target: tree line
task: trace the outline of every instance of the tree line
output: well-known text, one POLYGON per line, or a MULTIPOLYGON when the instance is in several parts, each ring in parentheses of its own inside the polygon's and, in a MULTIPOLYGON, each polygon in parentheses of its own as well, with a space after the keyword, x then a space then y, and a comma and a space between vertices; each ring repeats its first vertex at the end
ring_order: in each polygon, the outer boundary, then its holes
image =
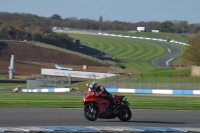
POLYGON ((15 20, 22 20, 28 24, 29 29, 32 29, 36 26, 41 26, 44 30, 49 31, 53 26, 60 27, 78 28, 82 29, 99 30, 136 30, 138 26, 139 27, 145 27, 146 30, 159 30, 160 32, 177 33, 198 33, 200 30, 200 23, 194 24, 190 24, 186 21, 172 20, 174 21, 167 20, 163 22, 154 21, 146 22, 143 21, 134 23, 130 22, 123 22, 116 20, 115 21, 103 20, 103 16, 99 16, 99 20, 94 20, 85 18, 81 19, 77 19, 76 17, 63 18, 59 15, 58 14, 54 14, 50 17, 45 17, 34 15, 35 14, 16 13, 0 12, 0 22, 3 23, 10 23, 10 21, 15 20))
POLYGON ((70 38, 68 35, 64 34, 58 34, 53 32, 51 27, 49 23, 48 25, 48 19, 41 17, 37 17, 36 15, 28 14, 24 14, 12 13, 14 14, 8 13, 0 13, 0 38, 1 40, 5 40, 30 41, 36 41, 50 44, 51 45, 56 45, 56 46, 71 50, 75 50, 77 46, 75 42, 74 44, 74 38, 70 38))

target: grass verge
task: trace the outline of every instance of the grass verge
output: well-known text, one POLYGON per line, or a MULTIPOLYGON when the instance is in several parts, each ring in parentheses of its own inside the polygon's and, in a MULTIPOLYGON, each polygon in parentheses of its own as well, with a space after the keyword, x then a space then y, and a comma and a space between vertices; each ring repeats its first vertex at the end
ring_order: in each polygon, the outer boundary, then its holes
MULTIPOLYGON (((1 92, 0 95, 0 106, 1 108, 5 107, 14 108, 28 107, 29 108, 82 108, 83 106, 82 100, 83 96, 72 95, 71 93, 24 93, 18 92, 20 93, 1 92)), ((199 110, 200 108, 200 101, 199 97, 173 96, 155 96, 151 95, 151 96, 147 95, 125 94, 129 102, 132 109, 161 109, 182 110, 199 110)))
MULTIPOLYGON (((136 73, 146 72, 148 71, 156 68, 151 62, 152 60, 156 58, 164 55, 168 53, 167 49, 163 46, 157 44, 153 42, 146 41, 133 39, 121 38, 115 37, 101 36, 89 35, 73 34, 69 34, 70 37, 76 38, 80 40, 84 47, 84 48, 80 49, 81 54, 82 53, 88 53, 90 52, 86 51, 88 47, 102 51, 112 56, 112 59, 116 62, 118 66, 123 66, 126 70, 130 71, 134 71, 136 73)), ((91 50, 90 54, 93 51, 91 50)))

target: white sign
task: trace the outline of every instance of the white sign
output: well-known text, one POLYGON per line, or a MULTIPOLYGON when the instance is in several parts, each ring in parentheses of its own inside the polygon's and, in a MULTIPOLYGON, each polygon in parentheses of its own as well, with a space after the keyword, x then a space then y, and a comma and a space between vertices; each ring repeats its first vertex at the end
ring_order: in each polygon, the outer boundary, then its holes
POLYGON ((145 31, 145 27, 137 27, 137 30, 140 31, 145 31))
POLYGON ((158 33, 160 31, 158 30, 150 30, 153 32, 158 33))
POLYGON ((116 74, 104 73, 89 72, 77 71, 60 70, 54 69, 46 69, 42 68, 41 71, 41 75, 47 75, 62 76, 68 76, 73 77, 84 78, 95 79, 99 79, 109 77, 116 76, 116 74))

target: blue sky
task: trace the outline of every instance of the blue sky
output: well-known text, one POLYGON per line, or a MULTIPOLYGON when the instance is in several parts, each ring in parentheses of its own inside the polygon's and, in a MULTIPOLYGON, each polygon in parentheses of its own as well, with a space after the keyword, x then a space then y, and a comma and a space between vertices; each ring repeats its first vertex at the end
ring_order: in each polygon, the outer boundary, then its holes
POLYGON ((200 0, 0 0, 0 12, 7 12, 14 13, 12 12, 22 13, 28 13, 35 14, 39 16, 49 17, 55 14, 59 14, 62 18, 75 17, 79 19, 84 18, 98 20, 100 15, 102 15, 104 21, 107 20, 113 21, 115 20, 127 22, 133 22, 133 23, 141 21, 158 21, 162 22, 166 20, 179 20, 188 21, 188 23, 200 23, 200 18, 198 14, 199 10, 200 0))

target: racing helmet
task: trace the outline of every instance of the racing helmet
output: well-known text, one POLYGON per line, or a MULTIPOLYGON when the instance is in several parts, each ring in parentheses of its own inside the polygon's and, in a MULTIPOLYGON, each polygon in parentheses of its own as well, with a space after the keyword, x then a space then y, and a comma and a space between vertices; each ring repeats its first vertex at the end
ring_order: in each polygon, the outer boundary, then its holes
POLYGON ((98 87, 98 84, 95 82, 91 82, 89 88, 91 89, 89 90, 93 90, 96 91, 98 87))

